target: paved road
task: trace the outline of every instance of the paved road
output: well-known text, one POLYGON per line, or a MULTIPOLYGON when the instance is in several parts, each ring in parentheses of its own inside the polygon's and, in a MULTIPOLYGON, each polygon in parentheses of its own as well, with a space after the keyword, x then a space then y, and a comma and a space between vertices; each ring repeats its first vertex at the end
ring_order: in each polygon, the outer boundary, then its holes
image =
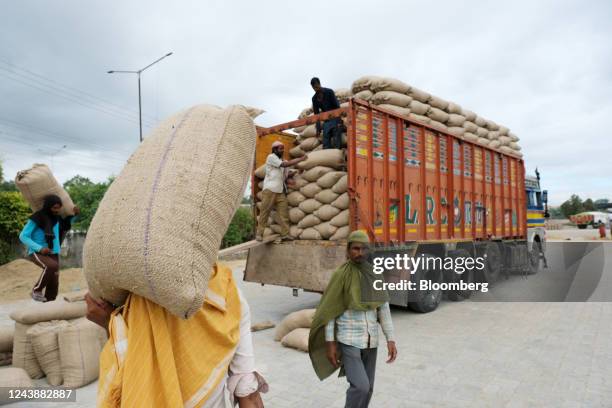
MULTIPOLYGON (((380 349, 375 391, 371 407, 552 407, 612 407, 612 303, 564 303, 482 302, 468 301, 460 303, 444 302, 435 313, 421 315, 394 308, 393 313, 399 352, 398 360, 393 364, 384 364, 384 350, 380 349)), ((346 381, 334 377, 320 383, 311 368, 307 354, 283 347, 273 340, 273 329, 254 333, 255 348, 259 367, 270 383, 271 391, 263 397, 268 408, 305 407, 322 408, 343 406, 346 381)), ((316 294, 302 293, 296 298, 285 288, 239 282, 250 303, 254 322, 266 320, 280 321, 288 312, 315 306, 319 298, 316 294)), ((77 407, 95 407, 96 383, 79 390, 77 407)), ((0 318, 6 315, 7 304, 0 307, 0 318)), ((234 269, 237 280, 241 279, 241 266, 234 269)), ((60 405, 36 403, 34 407, 51 407, 60 405)), ((515 277, 508 282, 525 283, 515 277)), ((11 405, 16 407, 28 405, 23 403, 11 405)))

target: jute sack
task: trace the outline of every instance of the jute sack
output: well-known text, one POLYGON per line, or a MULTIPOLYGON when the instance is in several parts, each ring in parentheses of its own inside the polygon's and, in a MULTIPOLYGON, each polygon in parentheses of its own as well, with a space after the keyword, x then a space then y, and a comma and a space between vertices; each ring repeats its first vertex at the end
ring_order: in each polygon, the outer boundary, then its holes
POLYGON ((263 185, 264 185, 263 181, 259 181, 258 184, 257 184, 260 190, 263 190, 263 185))
POLYGON ((257 200, 261 201, 263 198, 263 192, 261 191, 259 191, 256 195, 257 200))
POLYGON ((317 133, 316 130, 316 125, 314 124, 310 125, 309 124, 306 128, 300 135, 303 138, 310 138, 315 137, 317 133))
POLYGON ((312 182, 301 188, 300 191, 301 194, 308 198, 314 198, 316 194, 323 190, 322 189, 316 182, 312 182))
MULTIPOLYGON (((473 120, 472 120, 477 126, 481 127, 485 127, 487 122, 485 119, 479 116, 475 116, 477 117, 473 120)), ((467 120, 467 115, 466 118, 467 120)))
MULTIPOLYGON (((480 127, 478 127, 476 131, 476 134, 480 137, 487 137, 489 132, 488 131, 487 129, 480 127)), ((471 133, 473 133, 472 131, 471 133)))
MULTIPOLYGON (((488 138, 488 139, 493 140, 497 140, 500 136, 499 132, 497 131, 489 131, 488 138)), ((509 141, 509 138, 508 139, 509 141)), ((503 142, 502 143, 503 145, 503 142)))
POLYGON ((413 98, 414 99, 421 102, 426 103, 430 100, 431 96, 430 94, 417 88, 413 87, 412 86, 410 90, 407 94, 413 98))
POLYGON ((289 150, 289 153, 292 158, 295 158, 304 156, 305 152, 302 150, 300 146, 297 146, 289 150))
POLYGON ((13 345, 14 327, 8 326, 0 327, 0 352, 5 352, 12 351, 13 345))
POLYGON ((337 227, 341 227, 345 226, 349 224, 349 220, 350 212, 348 209, 342 211, 330 220, 330 224, 337 227))
POLYGON ((310 328, 298 328, 293 330, 281 339, 281 343, 283 346, 293 348, 301 351, 308 352, 308 348, 309 334, 310 328))
POLYGON ((298 208, 291 208, 289 211, 289 217, 290 221, 292 224, 296 224, 305 217, 306 214, 301 210, 298 208))
POLYGON ((335 194, 331 189, 326 189, 316 194, 314 198, 318 201, 325 204, 330 204, 335 201, 338 197, 339 196, 336 192, 335 194))
POLYGON ((63 380, 61 369, 60 355, 59 351, 58 334, 61 329, 69 325, 68 321, 60 321, 54 320, 47 322, 40 322, 30 328, 26 333, 30 338, 31 343, 38 362, 42 370, 45 374, 50 385, 57 386, 62 384, 63 380))
POLYGON ((429 117, 420 115, 418 114, 411 113, 407 116, 411 119, 424 124, 427 124, 431 122, 431 120, 429 117))
POLYGON ((339 214, 340 210, 337 208, 329 204, 325 204, 318 209, 313 213, 316 217, 323 221, 328 221, 330 220, 338 214, 339 214))
POLYGON ((298 222, 298 227, 303 230, 307 228, 313 227, 321 223, 321 221, 318 217, 313 214, 308 214, 298 222))
POLYGON ((324 189, 328 189, 333 187, 338 181, 342 176, 346 175, 346 172, 340 171, 334 171, 329 173, 328 173, 323 176, 316 181, 319 186, 324 189))
POLYGON ((440 122, 431 120, 430 125, 431 126, 441 131, 445 131, 444 132, 448 131, 448 127, 444 124, 440 122))
POLYGON ((432 95, 429 101, 428 102, 430 106, 443 110, 447 110, 448 106, 449 106, 449 102, 441 98, 432 95))
POLYGON ((12 352, 8 351, 10 352, 0 352, 0 366, 7 366, 12 364, 12 352))
POLYGON ((504 146, 508 146, 512 143, 514 143, 510 137, 506 136, 500 136, 497 140, 504 146))
POLYGON ((430 106, 426 104, 416 100, 414 100, 410 102, 409 108, 412 114, 423 115, 424 115, 429 111, 430 107, 430 106))
POLYGON ((479 127, 475 124, 473 122, 465 121, 462 126, 463 127, 469 132, 472 133, 476 133, 479 127))
POLYGON ((23 368, 31 378, 35 379, 42 378, 44 374, 37 360, 30 340, 27 334, 27 330, 33 325, 15 322, 15 332, 13 348, 13 366, 16 367, 23 368))
POLYGON ((393 91, 404 94, 410 91, 411 87, 407 84, 397 79, 384 77, 380 77, 372 80, 370 87, 374 92, 389 91, 393 91))
POLYGON ((325 222, 318 225, 314 226, 314 229, 318 231, 323 239, 328 239, 337 231, 337 227, 336 227, 332 225, 328 222, 325 222))
POLYGON ((299 237, 302 240, 320 240, 322 239, 321 235, 317 230, 312 227, 303 230, 299 237))
POLYGON ((302 133, 306 128, 307 127, 305 124, 304 126, 300 126, 292 129, 293 131, 294 132, 298 134, 302 133))
POLYGON ((289 235, 294 238, 297 239, 298 239, 303 230, 297 226, 293 225, 290 228, 290 230, 289 235))
POLYGON ((336 193, 341 194, 346 192, 348 188, 348 177, 346 174, 340 178, 334 185, 331 190, 336 193))
POLYGON ((382 91, 374 94, 370 101, 375 104, 388 104, 397 106, 402 107, 408 107, 412 100, 412 98, 402 93, 397 92, 393 91, 382 91))
POLYGON ((301 142, 299 146, 298 146, 302 152, 303 152, 302 157, 305 153, 311 151, 320 145, 318 138, 314 137, 310 137, 301 142))
POLYGON ((276 234, 281 234, 282 230, 281 226, 277 224, 270 224, 269 226, 272 231, 276 234))
POLYGON ((276 328, 274 338, 275 341, 281 341, 282 338, 292 331, 298 328, 310 328, 311 326, 316 309, 305 309, 299 311, 293 312, 286 316, 276 328))
POLYGON ((352 93, 350 89, 342 88, 337 88, 339 89, 335 89, 334 92, 337 98, 350 98, 352 95, 352 93))
POLYGON ((402 116, 408 116, 410 113, 410 109, 393 105, 387 104, 379 104, 378 106, 382 108, 390 110, 392 112, 402 116))
POLYGON ((465 117, 467 121, 474 122, 476 119, 477 115, 472 111, 466 109, 462 109, 461 111, 461 115, 465 117))
POLYGON ((341 195, 335 200, 331 203, 333 206, 341 210, 345 210, 349 208, 349 204, 350 200, 349 196, 347 192, 346 192, 341 195))
POLYGON ((313 110, 311 105, 310 107, 307 107, 302 110, 298 117, 298 119, 302 119, 308 116, 313 114, 313 110))
POLYGON ((70 303, 76 302, 83 301, 85 300, 85 296, 88 292, 88 289, 84 289, 82 290, 74 291, 66 294, 63 296, 63 300, 70 303))
POLYGON ((105 330, 96 324, 85 319, 72 322, 58 332, 58 339, 60 354, 62 376, 64 381, 63 386, 67 388, 79 388, 92 382, 98 378, 99 366, 99 355, 103 346, 102 340, 105 335, 105 330))
POLYGON ((520 151, 521 149, 521 147, 517 144, 519 143, 514 142, 510 142, 508 146, 516 151, 520 151))
POLYGON ((426 115, 435 121, 441 122, 443 123, 447 121, 450 115, 440 109, 432 107, 427 113, 426 115))
POLYGON ((520 139, 514 134, 510 132, 508 133, 508 137, 510 137, 512 142, 518 142, 520 139))
POLYGON ((305 200, 306 200, 306 198, 302 193, 298 191, 290 192, 287 196, 287 200, 290 206, 295 207, 299 206, 299 204, 305 200))
POLYGON ((264 229, 263 238, 264 236, 264 238, 275 234, 273 230, 269 227, 268 227, 264 229))
POLYGON ((325 150, 314 151, 308 154, 308 158, 305 160, 297 164, 298 169, 308 170, 318 166, 330 167, 336 169, 340 169, 345 165, 344 156, 344 152, 340 149, 323 149, 325 150))
POLYGON ((341 227, 328 239, 333 241, 346 239, 350 233, 350 228, 347 224, 346 226, 341 227))
POLYGON ((253 121, 243 107, 235 106, 222 109, 201 104, 174 115, 158 126, 136 151, 105 194, 91 223, 83 249, 83 269, 92 295, 118 305, 124 302, 128 292, 136 293, 162 306, 176 316, 187 318, 201 308, 211 271, 224 234, 242 199, 252 165, 257 135, 253 121))
POLYGON ((294 187, 297 191, 298 190, 302 187, 308 184, 309 182, 303 178, 304 177, 297 175, 299 176, 294 176, 294 187))
POLYGON ((515 154, 516 152, 511 148, 507 146, 501 146, 499 150, 506 154, 515 154))
POLYGON ((496 131, 499 129, 499 125, 494 122, 490 120, 486 120, 486 124, 485 127, 490 130, 492 131, 496 131))
MULTIPOLYGON (((85 316, 87 309, 85 301, 75 302, 67 302, 63 300, 50 301, 50 302, 34 304, 25 308, 13 311, 10 315, 11 319, 22 324, 29 325, 51 320, 69 320, 85 316)), ((15 329, 15 336, 17 335, 15 329)))
POLYGON ((23 170, 18 172, 15 179, 15 184, 30 206, 33 211, 37 211, 41 209, 43 205, 44 196, 51 194, 57 195, 61 199, 62 203, 61 216, 65 217, 70 215, 74 215, 74 203, 68 194, 64 189, 57 181, 48 167, 44 164, 35 164, 29 169, 23 170))
POLYGON ((302 174, 302 177, 306 180, 310 182, 314 182, 316 181, 321 177, 333 170, 331 167, 321 166, 316 166, 307 171, 302 174))
POLYGON ((464 116, 457 114, 449 114, 447 122, 448 126, 453 127, 462 127, 463 125, 466 121, 464 116))
POLYGON ((462 127, 449 127, 448 130, 449 133, 456 136, 462 136, 466 133, 466 129, 462 127))
POLYGON ((468 132, 466 133, 464 133, 463 138, 471 142, 477 142, 479 138, 477 135, 474 135, 468 132))
POLYGON ((507 136, 509 133, 509 128, 500 125, 498 130, 501 136, 507 136))
POLYGON ((4 389, 0 393, 0 405, 7 404, 14 401, 9 399, 8 389, 15 388, 32 388, 34 385, 26 372, 22 368, 14 367, 8 367, 0 369, 0 388, 4 389))
POLYGON ((380 79, 380 77, 371 75, 369 76, 364 76, 357 79, 352 83, 351 88, 352 93, 355 94, 361 91, 370 89, 373 81, 380 79))
POLYGON ((500 147, 501 145, 501 143, 497 140, 493 140, 495 141, 490 141, 489 146, 490 147, 496 149, 500 147))
POLYGON ((322 206, 322 203, 312 198, 310 198, 305 200, 299 204, 299 208, 304 212, 308 214, 310 214, 317 210, 318 208, 322 206))
POLYGON ((477 137, 477 142, 480 144, 487 146, 490 144, 490 140, 486 139, 488 138, 483 138, 477 137))
POLYGON ((450 101, 447 108, 447 112, 451 114, 460 114, 462 113, 462 109, 461 106, 455 103, 451 102, 450 101))
POLYGON ((256 169, 254 173, 255 176, 260 179, 264 179, 265 177, 266 172, 265 169, 265 164, 256 169))
POLYGON ((367 89, 354 94, 354 97, 358 99, 362 99, 368 101, 372 98, 373 94, 373 92, 367 89))

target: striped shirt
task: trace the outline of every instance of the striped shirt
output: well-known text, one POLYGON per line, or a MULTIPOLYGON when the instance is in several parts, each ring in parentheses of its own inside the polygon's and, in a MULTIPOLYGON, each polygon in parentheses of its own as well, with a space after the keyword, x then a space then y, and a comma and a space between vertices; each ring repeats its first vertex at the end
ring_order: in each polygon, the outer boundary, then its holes
POLYGON ((331 320, 326 324, 325 335, 326 341, 337 341, 360 349, 373 348, 378 347, 378 324, 380 324, 387 341, 394 341, 393 326, 389 304, 387 301, 377 309, 365 311, 347 310, 335 320, 331 320))

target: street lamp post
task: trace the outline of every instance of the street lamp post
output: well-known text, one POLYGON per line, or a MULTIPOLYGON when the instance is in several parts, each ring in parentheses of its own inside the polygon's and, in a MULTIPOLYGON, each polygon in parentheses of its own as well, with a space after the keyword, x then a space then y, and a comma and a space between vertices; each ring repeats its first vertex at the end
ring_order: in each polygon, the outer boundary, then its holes
POLYGON ((144 141, 143 140, 142 129, 142 117, 141 94, 141 83, 140 76, 141 78, 141 73, 150 67, 173 54, 173 52, 170 52, 141 69, 136 71, 118 70, 111 70, 106 72, 109 74, 118 73, 122 73, 137 74, 138 86, 139 111, 139 130, 140 142, 144 141))

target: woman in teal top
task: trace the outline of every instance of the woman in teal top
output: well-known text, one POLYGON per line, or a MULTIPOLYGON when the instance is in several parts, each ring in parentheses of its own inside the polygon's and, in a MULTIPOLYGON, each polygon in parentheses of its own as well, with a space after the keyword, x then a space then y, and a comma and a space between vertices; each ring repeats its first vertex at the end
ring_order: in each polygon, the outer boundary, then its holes
MULTIPOLYGON (((29 259, 43 269, 31 293, 33 300, 44 302, 54 300, 57 296, 59 284, 59 259, 60 247, 66 233, 70 230, 74 216, 63 218, 59 216, 62 206, 61 199, 55 195, 49 195, 44 198, 43 208, 32 215, 20 234, 20 240, 26 245, 29 259)), ((78 207, 74 207, 74 212, 77 216, 79 212, 78 207)))

